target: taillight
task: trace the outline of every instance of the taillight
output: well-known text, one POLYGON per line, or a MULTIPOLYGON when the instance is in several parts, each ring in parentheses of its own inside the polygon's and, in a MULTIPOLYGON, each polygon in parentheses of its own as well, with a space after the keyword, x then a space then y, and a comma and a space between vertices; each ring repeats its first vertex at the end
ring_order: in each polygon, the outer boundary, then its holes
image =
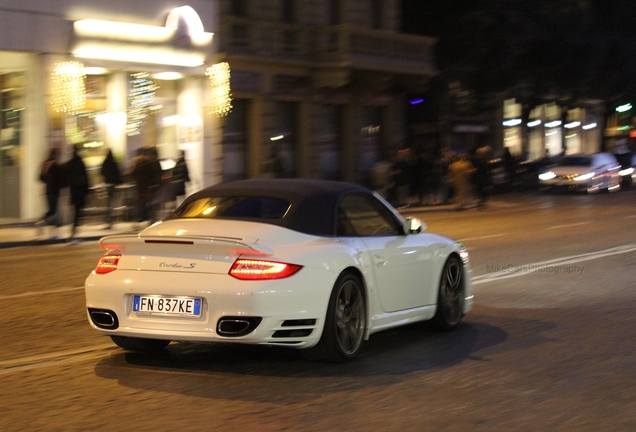
POLYGON ((113 271, 117 269, 118 264, 121 254, 108 254, 101 257, 97 265, 95 272, 98 274, 105 274, 113 271))
POLYGON ((237 259, 232 266, 228 274, 240 280, 256 280, 279 279, 293 275, 300 270, 302 266, 293 264, 263 260, 243 259, 237 259))

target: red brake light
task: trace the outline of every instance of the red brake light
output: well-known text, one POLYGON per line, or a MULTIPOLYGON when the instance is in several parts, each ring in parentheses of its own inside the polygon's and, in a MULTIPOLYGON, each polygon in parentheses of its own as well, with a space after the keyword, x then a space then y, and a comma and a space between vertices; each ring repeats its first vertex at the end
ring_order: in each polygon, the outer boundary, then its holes
POLYGON ((97 265, 95 272, 98 274, 105 274, 113 271, 117 269, 118 264, 121 254, 108 254, 101 257, 97 265))
POLYGON ((285 278, 294 274, 302 268, 302 266, 286 263, 262 260, 244 259, 237 259, 232 266, 228 274, 240 280, 259 280, 278 279, 285 278))

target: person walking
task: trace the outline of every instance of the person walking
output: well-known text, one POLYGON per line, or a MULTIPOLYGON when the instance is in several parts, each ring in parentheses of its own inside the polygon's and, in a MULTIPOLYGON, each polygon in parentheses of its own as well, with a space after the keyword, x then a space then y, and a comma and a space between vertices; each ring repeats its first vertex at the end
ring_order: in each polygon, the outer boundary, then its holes
POLYGON ((170 194, 170 184, 168 180, 164 179, 162 166, 160 162, 158 152, 156 146, 149 147, 144 150, 149 160, 154 173, 154 177, 157 183, 152 187, 152 197, 150 213, 149 214, 151 224, 162 218, 165 202, 167 201, 170 194))
POLYGON ((462 210, 466 209, 469 203, 471 194, 471 187, 472 179, 475 169, 465 154, 461 154, 449 167, 449 173, 452 185, 454 190, 457 207, 457 210, 462 210))
POLYGON ((186 194, 185 183, 190 182, 189 172, 185 158, 185 152, 181 149, 180 154, 172 171, 171 181, 172 191, 172 195, 176 202, 176 208, 183 202, 186 194))
POLYGON ((489 164, 491 152, 491 148, 488 146, 482 146, 476 150, 474 161, 475 172, 474 176, 475 184, 475 189, 478 201, 477 208, 481 210, 485 209, 487 204, 488 194, 491 185, 489 168, 489 164))
POLYGON ((111 149, 109 149, 101 167, 101 174, 103 177, 106 185, 107 197, 107 227, 109 230, 112 226, 113 218, 113 202, 116 186, 122 184, 122 175, 118 164, 114 157, 111 149))
POLYGON ((48 209, 42 220, 37 222, 38 232, 39 234, 43 227, 49 225, 53 225, 51 236, 53 238, 57 238, 57 234, 54 230, 61 225, 58 213, 58 206, 60 191, 64 185, 64 178, 62 169, 58 163, 59 151, 57 148, 52 148, 47 158, 42 164, 39 178, 46 186, 45 192, 46 196, 48 209))
POLYGON ((89 186, 88 177, 85 165, 79 154, 78 146, 73 145, 72 149, 73 153, 72 158, 65 164, 65 174, 70 190, 70 201, 73 207, 73 222, 71 234, 68 240, 72 243, 78 243, 76 236, 78 227, 80 223, 82 213, 89 190, 89 186))
POLYGON ((135 183, 137 192, 137 222, 154 221, 153 206, 153 202, 154 194, 160 182, 160 178, 148 153, 144 148, 139 148, 137 154, 138 154, 134 161, 130 174, 135 183))

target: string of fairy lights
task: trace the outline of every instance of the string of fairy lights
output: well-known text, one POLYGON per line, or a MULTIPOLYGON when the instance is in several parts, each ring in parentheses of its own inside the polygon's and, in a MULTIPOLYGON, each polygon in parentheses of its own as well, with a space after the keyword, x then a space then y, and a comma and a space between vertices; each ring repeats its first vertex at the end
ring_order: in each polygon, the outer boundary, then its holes
POLYGON ((128 106, 126 132, 128 136, 138 135, 141 127, 148 114, 149 109, 153 101, 159 87, 149 76, 148 72, 141 72, 139 73, 131 74, 130 87, 128 98, 128 106))
POLYGON ((82 63, 75 61, 64 61, 56 64, 52 76, 53 109, 57 112, 61 112, 73 115, 77 114, 84 109, 86 102, 86 93, 84 67, 82 63))
MULTIPOLYGON (((57 112, 72 115, 80 114, 86 107, 86 77, 83 64, 76 61, 64 61, 56 64, 52 76, 52 107, 57 112)), ((130 75, 130 83, 129 87, 126 132, 128 136, 137 135, 147 117, 159 86, 152 80, 147 72, 138 72, 130 75)), ((232 98, 230 86, 230 68, 228 63, 223 62, 210 66, 206 71, 206 75, 209 79, 211 91, 210 113, 220 117, 228 115, 232 108, 232 98)))
POLYGON ((205 71, 210 81, 211 89, 211 109, 210 113, 219 116, 226 116, 232 110, 232 98, 230 88, 230 68, 228 62, 222 62, 211 66, 205 71))

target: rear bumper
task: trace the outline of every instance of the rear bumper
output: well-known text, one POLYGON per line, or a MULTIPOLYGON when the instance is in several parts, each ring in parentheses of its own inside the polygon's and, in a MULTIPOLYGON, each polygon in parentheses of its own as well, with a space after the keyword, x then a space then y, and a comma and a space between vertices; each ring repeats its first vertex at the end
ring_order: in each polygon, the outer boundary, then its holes
MULTIPOLYGON (((273 281, 241 281, 227 275, 211 274, 193 274, 120 270, 105 275, 91 274, 85 284, 87 314, 89 322, 94 329, 102 334, 146 338, 206 343, 217 342, 294 346, 300 348, 313 346, 321 336, 328 300, 336 277, 328 271, 304 268, 301 272, 289 278, 273 281), (154 295, 196 298, 201 298, 201 315, 196 317, 151 315, 133 311, 133 299, 135 295, 154 295), (257 324, 247 332, 239 332, 237 337, 218 332, 220 320, 252 321, 257 324), (111 329, 91 317, 90 310, 107 311, 114 313, 117 326, 111 329)), ((231 325, 226 323, 226 330, 231 325)))

